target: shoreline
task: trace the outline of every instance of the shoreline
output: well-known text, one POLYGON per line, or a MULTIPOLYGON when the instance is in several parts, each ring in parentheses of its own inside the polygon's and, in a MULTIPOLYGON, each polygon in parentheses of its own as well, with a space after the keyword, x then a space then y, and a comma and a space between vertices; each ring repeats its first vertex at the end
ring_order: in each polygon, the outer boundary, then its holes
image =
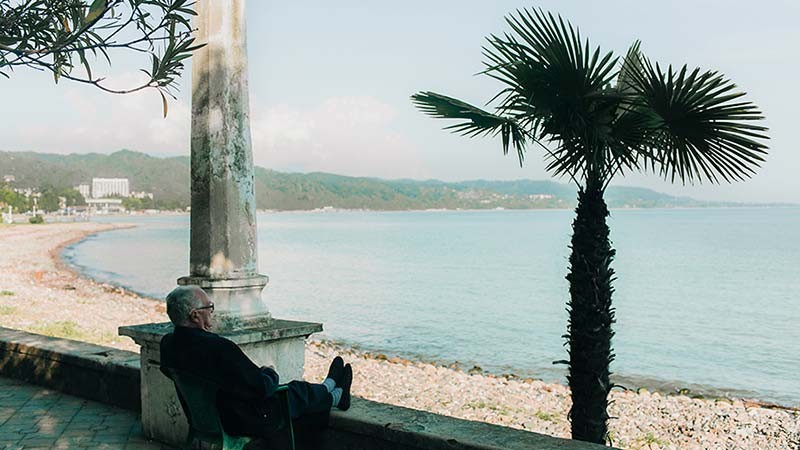
MULTIPOLYGON (((328 209, 322 208, 281 210, 275 209, 257 209, 256 214, 293 214, 358 213, 441 213, 464 212, 486 212, 509 211, 513 212, 526 211, 574 211, 574 207, 515 208, 498 207, 492 208, 440 208, 418 209, 380 209, 358 208, 336 208, 328 209)), ((800 208, 800 204, 776 203, 754 204, 695 206, 686 205, 676 206, 657 206, 653 207, 631 206, 609 207, 609 211, 637 211, 660 210, 690 210, 707 209, 716 210, 739 209, 787 209, 800 208)), ((159 210, 155 212, 133 211, 133 214, 127 213, 106 214, 91 216, 102 218, 125 218, 133 216, 153 217, 164 216, 188 216, 191 212, 172 210, 159 210)), ((70 223, 68 222, 50 222, 54 223, 70 223)))
MULTIPOLYGON (((539 382, 568 388, 567 384, 534 377, 521 376, 513 372, 499 372, 483 369, 480 365, 475 365, 471 368, 458 361, 451 362, 431 359, 421 355, 412 355, 406 356, 399 354, 385 353, 380 350, 371 350, 332 339, 321 338, 321 339, 310 337, 310 341, 320 345, 333 347, 339 351, 358 355, 363 358, 406 365, 418 363, 469 374, 492 378, 517 381, 525 383, 539 382)), ((792 412, 800 412, 800 406, 785 405, 749 397, 718 395, 712 391, 717 390, 724 390, 708 386, 709 391, 703 390, 693 390, 686 386, 697 386, 687 382, 654 380, 654 384, 634 384, 634 388, 622 388, 625 392, 638 393, 655 393, 665 396, 682 396, 712 402, 741 402, 748 406, 770 409, 784 410, 792 412), (673 389, 658 386, 655 384, 665 385, 673 384, 677 387, 673 389)), ((636 377, 615 377, 612 373, 612 383, 616 383, 626 380, 636 379, 636 377)))
MULTIPOLYGON (((734 390, 696 384, 682 380, 648 379, 650 383, 638 380, 643 377, 621 375, 615 372, 612 376, 612 382, 616 384, 624 384, 632 386, 622 388, 630 392, 652 392, 668 396, 682 395, 692 398, 713 401, 740 401, 751 406, 800 412, 800 403, 796 406, 777 403, 743 395, 727 395, 723 394, 734 390)), ((366 348, 357 343, 346 342, 333 339, 310 337, 309 341, 333 347, 340 350, 372 359, 398 362, 403 361, 407 363, 418 362, 448 369, 491 377, 517 380, 527 383, 535 381, 566 386, 563 382, 546 380, 539 378, 522 375, 512 372, 499 372, 483 369, 479 362, 471 367, 456 360, 439 360, 428 358, 423 355, 410 353, 404 354, 393 354, 380 349, 366 348)), ((75 276, 95 283, 108 285, 135 295, 144 300, 159 303, 163 301, 124 285, 111 281, 98 280, 74 267, 65 260, 63 253, 66 248, 81 242, 86 239, 103 232, 128 229, 138 227, 132 224, 109 224, 111 228, 84 235, 61 243, 48 253, 59 269, 70 272, 75 276)), ((340 210, 348 212, 357 212, 363 210, 340 210)))
MULTIPOLYGON (((60 257, 64 249, 96 233, 135 226, 88 222, 71 224, 17 225, 0 227, 0 253, 7 257, 0 261, 0 267, 7 276, 0 280, 0 325, 138 351, 138 347, 127 338, 116 336, 116 326, 137 323, 167 321, 162 301, 130 291, 124 287, 96 281, 78 272, 60 257)), ((467 419, 484 421, 562 437, 569 437, 567 413, 570 405, 568 387, 557 383, 459 368, 451 364, 390 356, 331 341, 314 341, 306 344, 306 376, 310 381, 323 377, 330 359, 337 353, 353 363, 356 374, 354 394, 370 399, 467 419)), ((699 399, 676 393, 641 391, 613 391, 610 415, 619 419, 609 421, 615 445, 631 448, 786 448, 800 437, 800 415, 797 408, 738 399, 699 399)))
MULTIPOLYGON (((103 232, 136 228, 138 225, 128 224, 123 225, 119 224, 108 224, 112 227, 94 232, 89 232, 83 235, 64 241, 60 243, 48 252, 58 270, 66 271, 72 273, 74 276, 98 283, 100 282, 72 267, 69 263, 65 261, 63 253, 66 248, 84 241, 103 232)), ((136 293, 143 298, 153 299, 143 295, 136 293)), ((120 289, 126 287, 119 285, 120 289)))

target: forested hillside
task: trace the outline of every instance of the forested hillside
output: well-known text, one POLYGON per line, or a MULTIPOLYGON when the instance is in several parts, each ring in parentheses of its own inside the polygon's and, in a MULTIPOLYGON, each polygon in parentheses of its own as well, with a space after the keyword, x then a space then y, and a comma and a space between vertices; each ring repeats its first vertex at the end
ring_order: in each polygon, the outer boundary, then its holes
MULTIPOLYGON (((255 173, 257 205, 259 209, 302 210, 326 207, 357 209, 394 210, 445 208, 449 209, 534 208, 572 208, 575 202, 576 188, 569 184, 535 180, 492 181, 480 180, 455 182, 404 180, 386 180, 374 178, 350 177, 324 173, 284 173, 257 167, 255 173)), ((188 206, 190 201, 189 158, 185 156, 162 158, 127 150, 122 150, 111 154, 80 154, 62 155, 27 152, 0 152, 0 176, 11 175, 15 176, 14 187, 40 189, 45 186, 62 189, 90 182, 92 177, 122 177, 130 179, 130 190, 152 192, 161 208, 178 208, 188 206)), ((708 204, 687 198, 670 196, 647 189, 630 187, 610 187, 606 196, 610 207, 650 207, 703 206, 708 204)))

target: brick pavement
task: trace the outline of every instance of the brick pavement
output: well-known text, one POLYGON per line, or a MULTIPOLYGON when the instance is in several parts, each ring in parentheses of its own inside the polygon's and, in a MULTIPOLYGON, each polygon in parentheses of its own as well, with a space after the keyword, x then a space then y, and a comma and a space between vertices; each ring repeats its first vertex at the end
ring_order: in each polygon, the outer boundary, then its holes
POLYGON ((173 449, 145 439, 142 433, 139 417, 135 412, 76 397, 42 387, 3 377, 0 377, 0 450, 65 449, 163 450, 173 449))

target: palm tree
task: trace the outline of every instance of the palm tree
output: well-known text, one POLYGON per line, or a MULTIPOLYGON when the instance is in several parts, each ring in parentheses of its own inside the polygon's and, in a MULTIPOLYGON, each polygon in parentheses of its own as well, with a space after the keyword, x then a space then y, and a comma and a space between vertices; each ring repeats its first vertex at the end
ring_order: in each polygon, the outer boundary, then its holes
POLYGON ((603 444, 607 438, 608 395, 613 386, 609 379, 609 367, 614 358, 611 343, 615 313, 611 303, 615 271, 610 267, 616 251, 611 247, 606 219, 609 213, 603 196, 612 177, 634 170, 653 172, 673 182, 729 182, 748 179, 766 156, 765 128, 751 123, 764 118, 754 104, 740 99, 746 94, 734 91, 735 85, 717 72, 669 68, 665 70, 642 55, 636 41, 622 60, 591 46, 570 23, 541 10, 519 10, 505 19, 512 31, 499 36, 491 35, 484 50, 486 68, 482 73, 502 82, 503 88, 489 103, 497 102, 492 113, 453 98, 428 91, 411 96, 418 109, 434 117, 461 120, 445 129, 468 136, 501 136, 504 154, 513 146, 522 165, 527 144, 534 143, 546 152, 547 170, 557 176, 567 176, 579 187, 567 278, 570 286, 569 315, 566 338, 568 345, 568 381, 574 403, 569 413, 573 438, 603 444))

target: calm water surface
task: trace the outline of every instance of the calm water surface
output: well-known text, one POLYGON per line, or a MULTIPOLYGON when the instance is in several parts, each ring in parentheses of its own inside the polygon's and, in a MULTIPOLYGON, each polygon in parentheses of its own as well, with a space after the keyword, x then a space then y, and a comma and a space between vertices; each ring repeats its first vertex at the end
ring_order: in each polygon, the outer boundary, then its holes
MULTIPOLYGON (((534 211, 273 213, 259 215, 259 252, 261 272, 271 277, 264 296, 275 317, 324 322, 324 337, 372 350, 442 362, 457 361, 469 368, 475 363, 487 370, 564 381, 563 367, 551 363, 567 357, 561 336, 565 332, 567 288, 566 273, 572 211, 538 210, 534 211)), ((612 368, 623 384, 666 388, 687 387, 709 393, 736 395, 800 406, 800 270, 800 208, 739 208, 735 209, 613 210, 610 224, 617 255, 615 363, 612 368)), ((188 270, 189 217, 185 216, 113 218, 139 227, 99 234, 65 250, 65 259, 93 278, 121 285, 150 296, 162 298, 188 270)))

